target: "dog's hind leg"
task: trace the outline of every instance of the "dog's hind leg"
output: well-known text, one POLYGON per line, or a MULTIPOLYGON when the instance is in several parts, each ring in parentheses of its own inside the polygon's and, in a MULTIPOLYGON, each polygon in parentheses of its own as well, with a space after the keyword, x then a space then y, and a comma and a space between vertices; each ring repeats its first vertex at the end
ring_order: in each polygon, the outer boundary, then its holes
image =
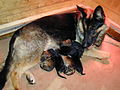
MULTIPOLYGON (((36 82, 36 81, 33 74, 29 71, 25 71, 24 74, 25 75, 27 80, 29 84, 35 84, 36 82)), ((0 72, 2 70, 5 64, 5 62, 2 62, 0 65, 0 72)))
POLYGON ((10 79, 14 89, 12 90, 20 90, 19 79, 20 81, 21 74, 19 70, 13 70, 10 76, 10 79))
MULTIPOLYGON (((40 57, 39 56, 35 57, 33 57, 35 58, 30 61, 30 58, 29 58, 25 60, 20 60, 22 61, 16 64, 15 63, 15 67, 11 73, 10 78, 11 82, 13 86, 14 90, 21 90, 20 85, 20 79, 22 75, 23 74, 29 69, 38 64, 39 62, 40 57), (38 57, 39 57, 39 58, 38 59, 38 57)), ((29 72, 28 76, 30 74, 29 72)), ((28 73, 28 72, 27 71, 27 73, 28 73)))

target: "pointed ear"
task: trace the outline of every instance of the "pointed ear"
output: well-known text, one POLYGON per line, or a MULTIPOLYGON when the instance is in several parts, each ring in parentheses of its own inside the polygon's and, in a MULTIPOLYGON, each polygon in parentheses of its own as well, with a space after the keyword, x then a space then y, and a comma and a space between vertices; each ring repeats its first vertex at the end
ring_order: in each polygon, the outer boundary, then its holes
POLYGON ((80 11, 81 15, 81 17, 86 17, 88 15, 85 13, 85 9, 81 7, 80 7, 77 5, 76 5, 78 10, 80 11))
POLYGON ((104 20, 105 19, 105 15, 102 7, 100 5, 96 7, 93 14, 93 18, 97 19, 98 20, 104 20))

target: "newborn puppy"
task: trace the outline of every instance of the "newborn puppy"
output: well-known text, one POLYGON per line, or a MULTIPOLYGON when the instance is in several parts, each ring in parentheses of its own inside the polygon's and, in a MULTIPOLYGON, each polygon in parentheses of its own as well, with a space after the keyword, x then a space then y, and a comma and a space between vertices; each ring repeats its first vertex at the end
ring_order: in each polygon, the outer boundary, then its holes
MULTIPOLYGON (((57 72, 58 76, 63 77, 61 78, 66 78, 62 76, 59 74, 62 73, 63 73, 67 75, 72 75, 75 71, 74 67, 73 69, 73 64, 74 64, 72 59, 67 56, 64 56, 59 53, 59 50, 55 50, 51 49, 48 50, 43 52, 42 57, 41 55, 40 66, 41 68, 46 71, 50 71, 53 70, 54 66, 57 72)), ((71 46, 71 40, 70 39, 66 39, 68 40, 63 40, 65 41, 61 42, 60 46, 71 46)))
POLYGON ((66 79, 67 78, 63 76, 59 73, 63 73, 67 75, 72 75, 75 71, 74 66, 73 68, 73 64, 74 64, 72 59, 67 56, 60 55, 58 52, 60 52, 58 50, 54 51, 56 50, 50 49, 49 50, 44 52, 42 57, 41 60, 40 67, 44 70, 49 71, 53 70, 54 66, 58 75, 59 76, 66 79))
POLYGON ((55 66, 55 63, 53 59, 52 58, 52 54, 48 51, 44 51, 41 57, 40 63, 40 67, 44 70, 49 72, 53 70, 55 66))
POLYGON ((68 56, 73 60, 75 70, 80 73, 82 74, 80 75, 85 75, 83 72, 83 67, 81 62, 80 59, 84 51, 84 49, 81 44, 75 41, 73 41, 71 45, 72 46, 62 46, 60 49, 59 53, 63 55, 68 56))
MULTIPOLYGON (((72 46, 64 46, 63 44, 59 50, 56 50, 50 49, 46 52, 49 52, 50 56, 49 59, 50 57, 50 61, 53 61, 48 63, 52 63, 54 62, 54 66, 50 66, 53 67, 55 67, 56 70, 58 75, 59 76, 63 78, 67 78, 59 74, 63 72, 63 73, 67 75, 71 75, 76 72, 75 71, 75 70, 80 73, 82 74, 80 75, 85 75, 83 72, 83 68, 82 64, 80 60, 80 58, 82 55, 84 51, 84 49, 81 45, 81 44, 75 41, 73 41, 71 45, 72 46)), ((44 67, 41 68, 47 71, 46 69, 47 68, 45 67, 50 68, 46 63, 44 67)), ((45 63, 48 62, 46 58, 44 58, 45 63)), ((43 54, 47 54, 49 53, 45 53, 43 54)), ((51 65, 53 64, 49 64, 51 65)))

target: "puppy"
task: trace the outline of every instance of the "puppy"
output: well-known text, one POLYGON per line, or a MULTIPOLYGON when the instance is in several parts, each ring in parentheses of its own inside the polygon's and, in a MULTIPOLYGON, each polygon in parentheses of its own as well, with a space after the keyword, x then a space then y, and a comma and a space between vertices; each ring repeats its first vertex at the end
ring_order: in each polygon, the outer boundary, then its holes
POLYGON ((41 67, 41 63, 40 66, 41 68, 47 71, 51 70, 52 69, 50 68, 54 66, 51 64, 50 63, 56 62, 55 63, 55 65, 54 63, 58 76, 59 76, 66 79, 66 77, 61 76, 60 73, 62 73, 62 72, 67 75, 72 75, 75 71, 75 70, 80 73, 82 74, 80 75, 85 75, 83 72, 83 68, 82 64, 80 60, 80 58, 82 55, 84 51, 84 49, 81 44, 75 41, 73 41, 71 45, 72 46, 64 46, 62 45, 59 50, 48 49, 50 50, 46 51, 50 53, 44 53, 43 56, 43 57, 43 58, 40 59, 43 59, 44 58, 44 60, 44 62, 42 62, 42 66, 44 64, 44 66, 41 67), (48 61, 49 58, 51 61, 49 63, 49 64, 45 64, 46 63, 48 63, 48 61), (48 57, 48 60, 46 57, 45 58, 44 56, 46 56, 46 55, 50 57, 48 57), (46 67, 50 69, 49 70, 47 69, 46 68, 46 67), (50 65, 52 66, 48 66, 50 65))
POLYGON ((66 79, 67 78, 59 74, 62 73, 63 73, 67 75, 72 75, 75 71, 73 65, 73 60, 67 56, 60 55, 58 51, 57 50, 49 49, 48 51, 44 51, 48 53, 43 53, 43 57, 41 59, 42 63, 41 61, 40 66, 43 70, 48 71, 54 70, 52 69, 55 68, 58 75, 59 76, 66 79), (46 56, 48 57, 45 57, 46 56))
POLYGON ((58 53, 62 53, 60 54, 65 55, 71 58, 74 64, 74 67, 77 72, 81 73, 81 75, 85 75, 83 72, 83 67, 81 62, 80 59, 83 54, 84 50, 83 46, 79 43, 75 41, 73 41, 71 45, 72 46, 62 46, 60 52, 58 53))

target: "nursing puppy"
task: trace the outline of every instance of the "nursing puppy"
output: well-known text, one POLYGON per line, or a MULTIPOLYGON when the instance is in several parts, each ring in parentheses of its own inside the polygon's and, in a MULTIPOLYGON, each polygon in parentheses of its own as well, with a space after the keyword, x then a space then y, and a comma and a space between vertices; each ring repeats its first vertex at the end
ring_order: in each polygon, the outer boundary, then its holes
MULTIPOLYGON (((45 71, 50 71, 53 70, 54 67, 55 67, 55 62, 56 61, 55 58, 60 57, 61 58, 60 53, 57 50, 54 50, 52 48, 43 52, 42 56, 42 55, 40 60, 41 62, 40 62, 40 66, 43 70, 45 70, 45 71)), ((68 39, 68 40, 65 40, 60 44, 60 47, 62 45, 62 46, 70 46, 71 45, 71 40, 68 39)), ((67 57, 66 58, 62 56, 64 58, 63 60, 67 58, 67 57)), ((61 59, 62 60, 62 59, 61 59)))
POLYGON ((50 49, 47 51, 46 52, 48 53, 44 53, 42 58, 40 58, 44 61, 40 63, 40 67, 45 70, 48 71, 54 70, 53 69, 54 66, 55 68, 56 69, 58 76, 59 76, 66 79, 66 77, 61 76, 60 73, 63 73, 67 75, 72 75, 75 71, 75 70, 81 74, 81 75, 85 75, 83 72, 83 67, 81 62, 80 59, 84 51, 84 49, 80 43, 73 41, 70 46, 66 46, 62 45, 59 50, 56 50, 50 49), (44 56, 45 54, 47 57, 47 58, 44 56), (54 62, 54 65, 53 64, 54 62))
MULTIPOLYGON (((59 50, 48 49, 50 50, 44 51, 44 53, 42 54, 40 66, 43 70, 48 71, 54 70, 52 69, 55 68, 57 72, 58 76, 59 76, 66 79, 67 78, 59 74, 62 73, 63 73, 67 75, 71 75, 75 72, 74 65, 72 58, 71 58, 66 55, 63 55, 62 52, 64 50, 59 49, 59 50)), ((69 47, 71 44, 67 42, 68 43, 64 43, 64 45, 69 47)), ((68 39, 67 41, 69 41, 68 39)), ((64 42, 66 42, 65 40, 64 42)), ((64 47, 63 45, 62 47, 64 47)), ((65 53, 67 54, 67 52, 65 53)))
POLYGON ((58 75, 59 76, 66 79, 67 78, 63 76, 59 73, 63 73, 67 75, 71 75, 75 72, 74 68, 73 64, 74 66, 73 60, 70 58, 66 56, 63 56, 59 54, 59 51, 54 51, 53 49, 49 49, 51 50, 47 50, 51 53, 52 53, 52 58, 51 59, 55 61, 55 68, 58 75))
POLYGON ((78 72, 82 75, 86 75, 83 73, 83 67, 81 62, 80 59, 84 51, 84 50, 83 46, 79 43, 75 41, 73 41, 71 45, 72 46, 63 46, 60 48, 60 52, 59 53, 63 55, 67 56, 71 58, 74 64, 73 65, 73 66, 77 72, 78 72))
POLYGON ((84 9, 80 9, 82 8, 78 7, 79 12, 61 14, 57 15, 53 15, 44 17, 32 22, 27 25, 16 31, 10 41, 9 46, 9 50, 8 55, 5 61, 5 64, 1 72, 0 73, 0 90, 2 90, 5 85, 6 81, 9 79, 11 80, 14 90, 20 90, 19 82, 22 75, 24 73, 29 69, 36 65, 40 63, 40 59, 43 52, 52 48, 55 50, 59 49, 60 47, 60 43, 65 40, 69 39, 71 40, 75 40, 84 45, 82 46, 85 48, 86 48, 90 46, 94 43, 96 42, 98 36, 100 36, 96 33, 99 33, 103 31, 103 28, 101 28, 104 24, 104 20, 105 18, 103 10, 101 6, 98 6, 93 13, 94 14, 90 16, 92 17, 87 18, 85 14, 84 9), (78 17, 78 13, 80 14, 80 18, 78 17), (77 19, 75 18, 76 16, 77 18, 77 19), (84 42, 83 40, 84 38, 84 42))

